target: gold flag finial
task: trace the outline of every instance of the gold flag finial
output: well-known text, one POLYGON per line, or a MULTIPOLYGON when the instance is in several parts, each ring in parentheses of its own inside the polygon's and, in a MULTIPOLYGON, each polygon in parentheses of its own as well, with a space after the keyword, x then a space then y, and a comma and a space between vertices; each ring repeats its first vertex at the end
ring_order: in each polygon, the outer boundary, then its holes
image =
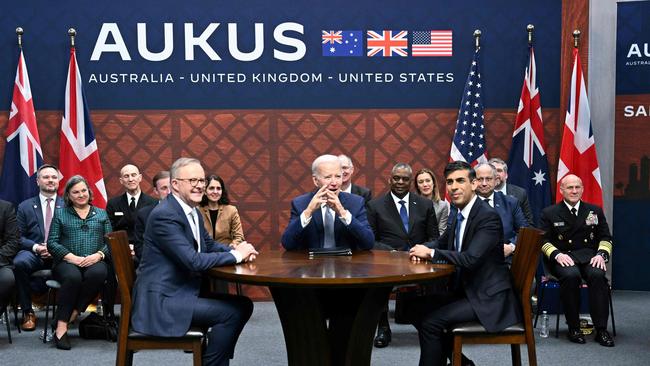
POLYGON ((529 46, 532 46, 533 42, 533 36, 534 28, 535 28, 533 24, 528 24, 526 30, 527 28, 528 38, 528 42, 529 46))
POLYGON ((75 46, 75 42, 76 30, 73 28, 69 28, 68 32, 69 38, 70 36, 71 46, 73 47, 75 46))
POLYGON ((482 34, 481 30, 477 29, 476 29, 473 34, 473 35, 475 39, 475 47, 477 51, 480 47, 480 38, 482 34))
POLYGON ((19 48, 22 48, 22 37, 24 33, 24 31, 22 27, 17 27, 15 31, 17 35, 18 43, 19 48))
POLYGON ((573 34, 574 42, 574 47, 577 48, 579 47, 579 41, 581 33, 580 30, 576 29, 577 30, 574 30, 572 34, 573 34))

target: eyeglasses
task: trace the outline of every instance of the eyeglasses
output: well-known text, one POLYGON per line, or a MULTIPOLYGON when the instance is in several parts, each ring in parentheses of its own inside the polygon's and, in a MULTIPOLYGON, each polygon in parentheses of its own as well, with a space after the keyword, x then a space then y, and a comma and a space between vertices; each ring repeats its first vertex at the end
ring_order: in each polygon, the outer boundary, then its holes
POLYGON ((183 181, 187 181, 193 187, 197 187, 197 185, 205 186, 206 182, 206 179, 204 178, 175 178, 176 180, 183 181))

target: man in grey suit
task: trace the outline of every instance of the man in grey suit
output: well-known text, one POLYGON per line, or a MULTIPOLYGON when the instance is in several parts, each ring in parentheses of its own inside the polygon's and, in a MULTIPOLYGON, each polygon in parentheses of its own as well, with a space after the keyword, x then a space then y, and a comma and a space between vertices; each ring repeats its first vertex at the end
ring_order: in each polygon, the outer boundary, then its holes
POLYGON ((372 198, 372 194, 371 190, 365 187, 357 185, 352 183, 351 179, 354 173, 354 166, 351 158, 346 155, 341 154, 338 157, 341 163, 342 175, 342 179, 341 192, 345 192, 358 195, 364 198, 365 205, 367 206, 369 202, 372 198))
POLYGON ((507 183, 508 173, 508 168, 506 162, 499 158, 491 158, 489 161, 496 169, 498 179, 496 184, 495 191, 501 192, 505 195, 509 195, 515 197, 518 201, 526 219, 529 225, 533 225, 534 221, 527 194, 525 189, 516 185, 507 183))
POLYGON ((19 204, 17 212, 17 223, 18 229, 21 234, 20 239, 21 249, 14 259, 14 271, 16 279, 18 300, 23 312, 23 320, 20 328, 26 331, 33 331, 37 325, 37 318, 32 308, 31 293, 31 274, 39 270, 51 268, 52 263, 50 254, 47 249, 46 241, 49 233, 49 228, 55 209, 64 207, 63 199, 57 195, 60 178, 59 172, 56 166, 48 164, 43 164, 38 168, 36 182, 39 188, 39 195, 28 199, 19 204))
POLYGON ((133 292, 133 311, 131 320, 133 329, 144 334, 162 337, 178 337, 183 335, 193 326, 211 328, 207 335, 208 344, 203 355, 203 365, 227 365, 233 356, 236 342, 253 309, 253 303, 246 297, 221 293, 211 298, 199 297, 201 273, 215 266, 231 265, 237 263, 254 260, 258 253, 251 244, 242 241, 235 250, 226 245, 213 241, 203 225, 202 217, 196 208, 201 201, 205 187, 205 172, 197 159, 181 158, 174 162, 170 170, 172 193, 154 208, 149 217, 145 231, 143 254, 133 292))

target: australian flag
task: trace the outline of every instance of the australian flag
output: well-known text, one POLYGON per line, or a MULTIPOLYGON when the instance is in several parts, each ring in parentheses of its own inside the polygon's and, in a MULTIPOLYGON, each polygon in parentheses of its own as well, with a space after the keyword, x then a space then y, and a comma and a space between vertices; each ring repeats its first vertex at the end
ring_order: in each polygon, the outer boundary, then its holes
POLYGON ((524 80, 514 128, 512 144, 509 156, 508 167, 508 182, 517 185, 526 189, 534 219, 534 225, 539 226, 541 210, 551 204, 551 195, 547 157, 545 150, 544 130, 539 90, 536 83, 536 66, 533 47, 531 45, 529 53, 529 63, 525 71, 524 80))
POLYGON ((19 57, 7 129, 5 134, 6 140, 2 174, 0 178, 0 198, 11 202, 16 206, 24 200, 39 193, 36 183, 36 173, 39 166, 43 164, 43 156, 41 148, 28 73, 23 54, 21 49, 19 57))
POLYGON ((333 30, 327 31, 323 30, 321 34, 322 38, 322 56, 356 56, 358 57, 363 56, 363 44, 362 31, 358 30, 333 30))
POLYGON ((453 140, 450 153, 450 161, 464 161, 469 163, 473 166, 479 163, 487 162, 487 149, 485 141, 485 132, 482 97, 482 87, 481 74, 479 70, 479 48, 475 52, 471 65, 468 77, 465 85, 458 116, 453 140))

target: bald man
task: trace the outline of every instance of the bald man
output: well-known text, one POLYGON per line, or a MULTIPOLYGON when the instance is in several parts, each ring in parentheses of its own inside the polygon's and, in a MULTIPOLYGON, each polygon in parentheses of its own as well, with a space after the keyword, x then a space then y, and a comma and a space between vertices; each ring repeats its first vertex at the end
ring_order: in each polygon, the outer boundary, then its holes
POLYGON ((568 338, 573 343, 584 344, 586 340, 579 327, 580 286, 584 278, 589 288, 589 304, 590 312, 596 331, 596 341, 603 346, 614 347, 614 341, 606 330, 609 311, 608 294, 608 283, 606 277, 607 266, 612 250, 612 238, 605 217, 601 208, 581 200, 584 190, 583 183, 579 177, 569 174, 561 182, 559 187, 564 201, 543 209, 541 216, 541 228, 545 232, 542 250, 547 269, 560 280, 560 294, 569 330, 568 338))

